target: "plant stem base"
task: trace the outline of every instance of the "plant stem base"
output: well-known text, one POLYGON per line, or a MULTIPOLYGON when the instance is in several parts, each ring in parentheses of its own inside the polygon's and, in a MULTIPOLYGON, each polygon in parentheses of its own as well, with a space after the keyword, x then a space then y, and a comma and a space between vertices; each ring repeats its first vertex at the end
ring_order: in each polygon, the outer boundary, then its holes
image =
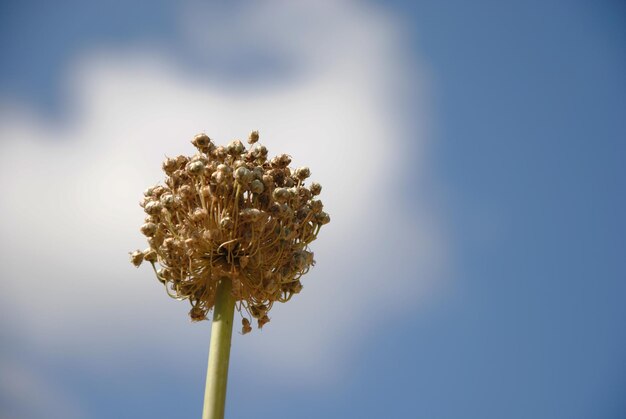
POLYGON ((232 282, 226 278, 220 280, 217 287, 211 335, 204 401, 203 414, 202 419, 223 419, 224 417, 230 351, 232 335, 235 300, 231 293, 232 282))

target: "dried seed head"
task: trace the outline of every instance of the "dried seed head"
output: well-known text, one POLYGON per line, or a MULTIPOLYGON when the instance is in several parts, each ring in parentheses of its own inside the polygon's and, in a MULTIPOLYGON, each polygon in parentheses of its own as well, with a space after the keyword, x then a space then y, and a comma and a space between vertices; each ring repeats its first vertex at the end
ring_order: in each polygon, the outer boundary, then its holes
MULTIPOLYGON (((149 248, 131 253, 131 262, 137 266, 144 260, 156 266, 158 280, 165 285, 169 294, 179 299, 189 299, 192 305, 190 316, 194 321, 203 320, 215 303, 217 283, 223 276, 232 280, 232 294, 240 303, 238 307, 257 320, 259 328, 269 322, 268 313, 275 302, 285 302, 303 289, 300 279, 315 263, 308 246, 317 236, 320 226, 331 221, 320 200, 312 198, 320 194, 321 186, 316 183, 305 185, 311 171, 306 166, 294 170, 289 167, 292 158, 284 153, 269 160, 267 148, 257 143, 258 133, 252 132, 249 141, 253 146, 248 152, 239 140, 232 141, 227 147, 216 147, 205 133, 197 135, 192 142, 200 152, 192 157, 181 156, 165 159, 162 166, 166 176, 164 184, 147 188, 142 206, 147 215, 140 230, 147 238, 149 248)), ((250 319, 242 322, 242 334, 251 331, 250 319)))

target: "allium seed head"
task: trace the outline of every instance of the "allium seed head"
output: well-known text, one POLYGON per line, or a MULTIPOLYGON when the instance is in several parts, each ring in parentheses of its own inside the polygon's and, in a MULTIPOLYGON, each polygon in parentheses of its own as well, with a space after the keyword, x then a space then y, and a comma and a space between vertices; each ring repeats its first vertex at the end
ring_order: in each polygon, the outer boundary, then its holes
MULTIPOLYGON (((223 279, 232 281, 232 294, 239 303, 237 307, 256 319, 259 329, 270 321, 268 314, 274 302, 285 302, 302 290, 301 277, 315 264, 308 245, 317 238, 319 227, 331 221, 319 199, 311 199, 322 193, 319 183, 304 184, 311 174, 307 167, 290 169, 291 157, 283 153, 269 160, 266 146, 258 144, 258 132, 253 131, 247 141, 254 146, 247 152, 240 140, 234 140, 225 147, 215 146, 206 134, 199 134, 191 141, 199 152, 191 157, 166 158, 162 165, 166 178, 164 184, 147 188, 142 206, 147 216, 140 230, 146 236, 149 246, 145 251, 133 251, 129 256, 133 265, 138 266, 145 260, 156 266, 158 280, 164 284, 170 297, 189 300, 192 306, 189 315, 193 321, 205 320, 209 310, 213 308, 218 281, 223 279)), ((242 335, 252 330, 248 317, 242 319, 242 335)))

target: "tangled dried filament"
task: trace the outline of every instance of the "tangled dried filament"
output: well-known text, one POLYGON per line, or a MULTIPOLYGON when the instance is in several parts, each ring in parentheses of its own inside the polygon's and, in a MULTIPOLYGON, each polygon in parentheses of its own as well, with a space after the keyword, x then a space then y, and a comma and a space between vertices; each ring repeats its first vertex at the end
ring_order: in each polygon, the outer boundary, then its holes
MULTIPOLYGON (((168 295, 179 300, 188 299, 192 307, 189 314, 193 321, 204 320, 214 304, 217 284, 220 279, 230 280, 238 309, 257 319, 259 329, 269 321, 268 313, 276 301, 285 302, 303 289, 300 279, 315 262, 308 246, 318 236, 321 226, 331 221, 318 197, 322 187, 317 183, 304 186, 311 171, 306 167, 290 169, 291 158, 284 153, 269 160, 267 148, 257 143, 259 132, 253 131, 248 141, 251 145, 248 150, 238 139, 225 146, 216 146, 206 134, 197 134, 192 142, 199 152, 191 157, 181 156, 165 159, 162 167, 166 175, 165 184, 148 188, 141 204, 147 216, 140 230, 147 238, 149 246, 146 250, 131 252, 131 262, 137 267, 145 260, 151 264, 159 281, 164 284, 168 295)), ((243 317, 242 333, 251 331, 250 319, 243 317)))

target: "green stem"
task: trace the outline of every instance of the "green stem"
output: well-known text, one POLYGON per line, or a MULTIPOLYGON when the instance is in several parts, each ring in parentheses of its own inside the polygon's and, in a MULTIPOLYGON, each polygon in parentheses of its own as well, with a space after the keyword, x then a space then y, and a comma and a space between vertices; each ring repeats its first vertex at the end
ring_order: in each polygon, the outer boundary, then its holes
POLYGON ((224 278, 218 282, 215 302, 208 362, 203 412, 202 419, 223 419, 224 417, 229 361, 232 334, 235 300, 231 293, 232 283, 230 279, 224 278))

